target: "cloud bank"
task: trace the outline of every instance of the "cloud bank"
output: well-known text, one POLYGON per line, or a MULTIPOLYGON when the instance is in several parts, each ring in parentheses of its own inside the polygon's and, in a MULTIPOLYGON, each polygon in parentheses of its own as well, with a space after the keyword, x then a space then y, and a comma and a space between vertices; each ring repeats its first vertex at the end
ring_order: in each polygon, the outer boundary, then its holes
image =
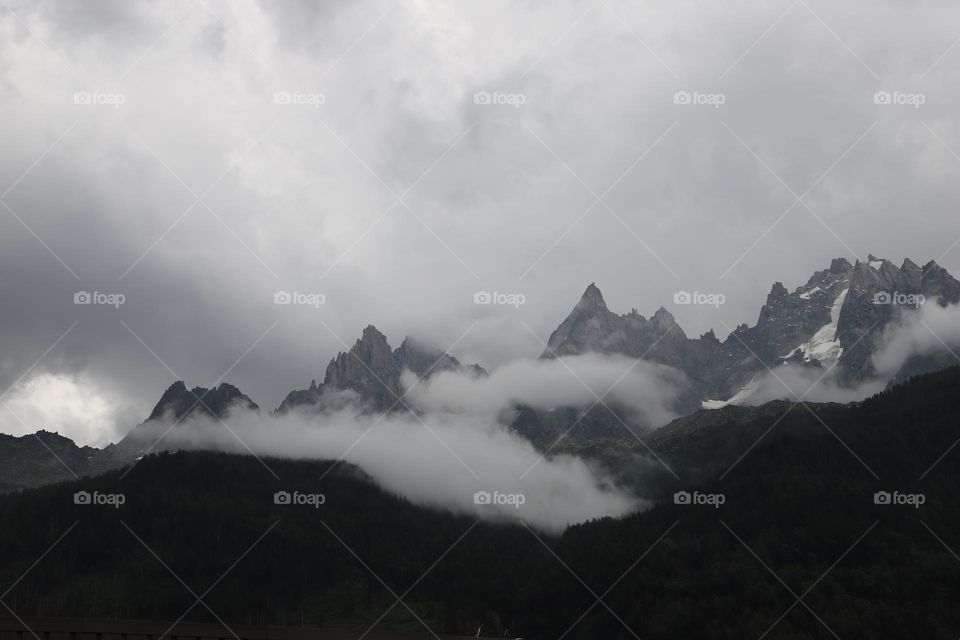
MULTIPOLYGON (((545 457, 528 441, 508 428, 512 408, 520 404, 542 410, 564 407, 588 407, 601 398, 631 412, 640 425, 659 426, 675 416, 670 408, 682 382, 682 375, 668 367, 622 357, 591 354, 555 360, 518 360, 481 377, 469 372, 441 372, 420 383, 409 371, 403 378, 409 410, 382 415, 363 413, 347 392, 336 393, 319 413, 311 409, 268 415, 235 409, 222 421, 193 416, 174 428, 163 439, 161 448, 205 448, 266 457, 341 459, 360 467, 386 489, 420 504, 500 521, 516 519, 555 533, 570 524, 604 516, 618 516, 645 506, 645 502, 613 484, 606 471, 571 455, 545 457), (522 505, 505 498, 507 504, 476 504, 477 492, 498 496, 521 496, 522 505)), ((153 444, 168 427, 158 424, 138 428, 136 437, 146 446, 153 444)))
MULTIPOLYGON (((163 440, 163 448, 202 448, 269 457, 305 459, 341 459, 360 467, 387 490, 422 505, 470 514, 483 519, 499 521, 519 520, 546 531, 558 532, 570 524, 603 516, 619 516, 644 506, 645 502, 612 485, 609 479, 577 458, 563 455, 544 460, 530 443, 499 424, 474 416, 425 415, 418 419, 408 412, 376 417, 347 409, 312 415, 297 413, 269 416, 247 411, 233 411, 222 423, 208 418, 191 418, 176 426, 163 440), (504 495, 523 495, 523 505, 475 503, 476 492, 504 495)), ((158 438, 167 427, 157 424, 140 433, 148 444, 158 438)), ((312 487, 283 487, 288 490, 309 491, 312 487)), ((337 495, 326 495, 328 503, 336 501, 337 495)))
POLYGON ((415 406, 427 411, 495 417, 519 403, 542 411, 565 407, 588 407, 602 399, 603 403, 624 407, 633 412, 636 423, 649 429, 661 426, 676 416, 672 407, 684 383, 684 375, 670 367, 617 355, 585 354, 558 359, 514 361, 497 368, 487 376, 477 377, 469 374, 449 371, 440 372, 419 383, 411 373, 405 379, 409 401, 415 406))
POLYGON ((905 313, 896 324, 889 326, 882 337, 883 347, 874 356, 874 365, 879 375, 892 376, 913 356, 941 355, 951 352, 955 359, 960 345, 960 305, 941 306, 929 301, 918 309, 905 313))

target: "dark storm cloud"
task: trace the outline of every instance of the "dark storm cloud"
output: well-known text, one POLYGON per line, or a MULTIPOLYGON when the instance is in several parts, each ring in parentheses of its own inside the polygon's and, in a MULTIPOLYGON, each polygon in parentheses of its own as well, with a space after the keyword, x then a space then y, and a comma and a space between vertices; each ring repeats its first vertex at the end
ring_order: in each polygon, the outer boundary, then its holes
POLYGON ((412 333, 489 367, 536 354, 590 281, 597 281, 613 311, 650 314, 680 289, 723 292, 728 303, 718 309, 673 308, 688 335, 753 321, 773 280, 793 288, 836 256, 934 259, 960 273, 960 220, 955 213, 960 136, 954 119, 960 49, 950 50, 960 9, 950 4, 857 3, 840 9, 822 2, 757 8, 754 3, 639 5, 568 2, 539 7, 526 3, 157 3, 105 1, 18 3, 0 15, 0 194, 13 213, 0 206, 1 386, 15 382, 75 321, 77 325, 32 369, 97 395, 119 415, 111 432, 98 417, 88 431, 120 433, 178 376, 192 385, 210 385, 224 374, 267 409, 322 374, 328 360, 373 322, 396 344, 412 333), (522 307, 477 307, 471 298, 478 289, 524 293, 522 307), (321 308, 273 305, 276 290, 323 293, 321 308), (79 290, 127 296, 121 307, 72 304, 79 290), (925 98, 922 105, 874 103, 877 91, 925 98), (705 98, 707 104, 675 104, 678 91, 705 98))

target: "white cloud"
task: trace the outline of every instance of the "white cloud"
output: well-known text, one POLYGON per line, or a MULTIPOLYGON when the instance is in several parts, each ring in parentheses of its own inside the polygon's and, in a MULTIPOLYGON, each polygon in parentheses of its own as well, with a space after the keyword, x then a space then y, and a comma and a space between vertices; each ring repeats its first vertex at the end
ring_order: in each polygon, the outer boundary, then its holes
POLYGON ((873 361, 876 369, 881 375, 894 376, 911 356, 924 356, 934 354, 944 354, 951 350, 956 354, 960 345, 960 305, 951 305, 944 307, 930 301, 918 309, 905 312, 897 323, 890 325, 886 330, 882 339, 883 347, 874 354, 873 361))
POLYGON ((5 394, 0 402, 0 431, 14 435, 27 435, 42 429, 56 432, 82 445, 102 446, 118 439, 133 425, 123 421, 131 419, 132 413, 123 400, 115 394, 106 393, 97 383, 81 375, 43 373, 31 377, 17 384, 5 394))
MULTIPOLYGON (((378 417, 343 410, 317 415, 293 413, 269 416, 246 411, 233 412, 225 419, 233 435, 219 423, 205 418, 188 419, 169 432, 163 442, 163 447, 216 449, 246 454, 251 450, 259 455, 303 459, 341 459, 359 466, 387 490, 423 505, 451 510, 493 520, 520 520, 547 531, 560 532, 566 525, 602 516, 616 516, 644 506, 644 502, 613 486, 609 480, 577 458, 562 455, 544 461, 532 445, 503 426, 481 417, 428 414, 420 420, 407 413, 378 417), (481 491, 523 495, 525 500, 521 507, 475 504, 474 493, 481 491)), ((152 443, 167 427, 158 424, 143 433, 144 442, 152 443)), ((326 495, 328 502, 337 501, 337 495, 326 495)))
POLYGON ((547 360, 517 360, 498 368, 485 377, 449 371, 440 372, 417 384, 413 375, 408 373, 405 382, 410 391, 407 397, 413 405, 426 410, 494 417, 521 403, 542 411, 565 407, 589 407, 601 399, 607 404, 631 409, 639 423, 650 428, 661 426, 676 416, 672 406, 685 382, 682 374, 669 367, 625 357, 597 354, 587 354, 547 360))

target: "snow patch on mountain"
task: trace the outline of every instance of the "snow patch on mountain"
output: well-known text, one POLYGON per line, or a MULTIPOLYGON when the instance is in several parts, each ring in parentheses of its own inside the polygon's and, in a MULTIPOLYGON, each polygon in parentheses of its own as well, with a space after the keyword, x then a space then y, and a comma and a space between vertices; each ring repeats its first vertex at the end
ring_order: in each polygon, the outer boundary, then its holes
POLYGON ((803 355, 805 363, 815 359, 823 363, 832 363, 839 359, 842 354, 843 350, 837 337, 837 332, 842 306, 849 289, 844 289, 836 298, 831 308, 831 317, 830 322, 819 329, 810 340, 796 348, 793 353, 799 350, 803 355))
POLYGON ((727 400, 716 400, 710 399, 702 401, 701 405, 703 409, 719 409, 729 405, 739 405, 749 398, 754 393, 756 386, 756 378, 754 378, 738 392, 727 400))

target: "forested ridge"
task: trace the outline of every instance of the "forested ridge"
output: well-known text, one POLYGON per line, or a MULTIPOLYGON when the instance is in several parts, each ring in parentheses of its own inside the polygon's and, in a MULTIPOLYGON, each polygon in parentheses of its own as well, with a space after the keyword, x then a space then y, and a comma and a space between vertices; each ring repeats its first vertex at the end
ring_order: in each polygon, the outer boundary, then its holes
MULTIPOLYGON (((356 468, 324 462, 268 460, 279 481, 256 458, 195 451, 149 456, 130 469, 0 497, 0 593, 13 583, 67 530, 66 536, 3 599, 19 615, 177 619, 197 600, 179 580, 200 596, 219 617, 228 622, 366 628, 414 586, 378 625, 383 629, 426 631, 407 606, 436 632, 474 633, 482 623, 485 634, 546 638, 657 638, 757 638, 771 627, 769 638, 956 638, 960 633, 960 561, 944 545, 960 552, 960 503, 956 495, 960 429, 957 406, 960 368, 919 377, 852 407, 795 408, 730 470, 686 485, 683 473, 677 488, 725 496, 722 506, 678 505, 667 499, 647 512, 575 525, 556 538, 517 524, 496 524, 416 506, 383 490, 356 468), (125 495, 120 508, 73 504, 75 491, 125 495), (274 504, 274 493, 282 490, 324 494, 321 506, 274 504), (923 495, 922 506, 874 504, 877 491, 923 495)), ((203 603, 187 613, 186 620, 215 620, 203 603)))

